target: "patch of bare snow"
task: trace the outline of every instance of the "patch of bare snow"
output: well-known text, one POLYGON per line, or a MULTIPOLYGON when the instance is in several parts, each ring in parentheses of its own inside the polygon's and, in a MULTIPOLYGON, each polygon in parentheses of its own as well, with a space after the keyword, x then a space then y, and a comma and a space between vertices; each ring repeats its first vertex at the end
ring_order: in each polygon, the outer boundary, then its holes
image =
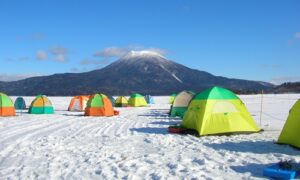
MULTIPOLYGON (((168 103, 168 97, 154 97, 156 104, 141 108, 117 108, 120 112, 120 116, 108 117, 86 117, 80 112, 66 112, 71 97, 49 97, 55 107, 55 115, 32 115, 18 111, 17 117, 0 117, 0 179, 131 179, 259 179, 264 178, 262 174, 264 168, 283 159, 292 159, 300 162, 299 151, 288 146, 275 144, 290 109, 300 95, 264 95, 261 127, 265 129, 265 132, 246 135, 218 136, 194 137, 196 136, 171 134, 167 132, 167 126, 182 122, 177 118, 169 118, 167 114, 170 107, 168 103)), ((260 95, 242 95, 241 98, 245 103, 256 122, 260 125, 260 95)), ((28 106, 34 97, 24 97, 28 106)))

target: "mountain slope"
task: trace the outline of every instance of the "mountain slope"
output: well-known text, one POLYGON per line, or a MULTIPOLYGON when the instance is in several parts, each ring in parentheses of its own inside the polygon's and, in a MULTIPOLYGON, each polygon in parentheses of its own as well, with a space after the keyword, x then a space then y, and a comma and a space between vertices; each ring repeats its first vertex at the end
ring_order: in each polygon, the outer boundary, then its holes
POLYGON ((271 89, 272 85, 268 83, 244 80, 227 78, 213 75, 207 72, 191 69, 180 64, 168 60, 157 53, 145 51, 131 52, 117 61, 102 69, 92 71, 84 73, 73 73, 57 74, 49 76, 35 77, 13 82, 0 82, 0 90, 11 95, 34 95, 38 94, 57 95, 67 95, 90 94, 98 92, 115 95, 127 95, 133 92, 138 92, 144 94, 163 95, 187 89, 198 91, 216 85, 221 86, 238 91, 254 91, 271 89))
POLYGON ((284 83, 280 85, 275 87, 273 91, 275 93, 300 93, 300 82, 291 82, 287 83, 284 83))

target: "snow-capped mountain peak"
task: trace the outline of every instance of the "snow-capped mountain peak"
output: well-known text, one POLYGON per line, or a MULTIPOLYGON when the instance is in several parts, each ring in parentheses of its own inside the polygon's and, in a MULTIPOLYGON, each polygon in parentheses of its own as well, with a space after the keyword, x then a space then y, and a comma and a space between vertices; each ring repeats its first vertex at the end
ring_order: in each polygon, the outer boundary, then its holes
POLYGON ((140 58, 162 58, 166 59, 163 55, 158 52, 149 50, 144 50, 140 51, 131 51, 123 57, 120 59, 127 60, 125 59, 140 58))

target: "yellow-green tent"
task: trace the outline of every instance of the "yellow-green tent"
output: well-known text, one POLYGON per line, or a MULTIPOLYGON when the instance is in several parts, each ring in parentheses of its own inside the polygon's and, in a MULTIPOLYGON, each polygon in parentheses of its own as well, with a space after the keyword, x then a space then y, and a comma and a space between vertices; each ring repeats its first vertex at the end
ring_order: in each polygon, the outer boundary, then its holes
POLYGON ((115 107, 127 107, 128 105, 128 100, 125 98, 127 97, 121 96, 117 98, 115 102, 115 107))
POLYGON ((145 99, 142 95, 135 93, 136 94, 132 94, 130 97, 128 101, 129 106, 135 107, 139 107, 146 106, 148 105, 145 99))
POLYGON ((243 103, 234 93, 226 89, 219 87, 213 87, 202 92, 196 95, 190 103, 186 112, 183 119, 182 125, 184 128, 197 130, 200 136, 206 135, 221 134, 233 133, 237 132, 241 133, 243 132, 247 133, 252 132, 257 132, 261 129, 258 127, 243 103))
POLYGON ((288 118, 280 135, 278 141, 279 144, 287 144, 300 148, 299 127, 300 129, 300 100, 298 100, 294 105, 290 111, 289 114, 288 118))

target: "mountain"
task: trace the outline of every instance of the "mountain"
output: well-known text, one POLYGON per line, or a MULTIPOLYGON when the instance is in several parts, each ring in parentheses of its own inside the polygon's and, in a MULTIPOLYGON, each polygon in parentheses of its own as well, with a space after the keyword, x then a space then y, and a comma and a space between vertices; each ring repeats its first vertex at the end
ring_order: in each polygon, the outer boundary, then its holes
POLYGON ((271 89, 273 85, 265 82, 261 82, 237 79, 232 79, 219 76, 215 76, 207 72, 197 70, 189 68, 169 60, 157 53, 149 51, 132 51, 117 61, 101 69, 83 73, 74 73, 56 74, 48 76, 34 77, 22 80, 11 82, 0 82, 0 90, 10 95, 31 95, 42 94, 60 96, 67 95, 90 94, 98 92, 113 95, 127 95, 136 92, 144 94, 161 95, 167 95, 173 92, 178 92, 182 90, 193 90, 197 92, 209 87, 217 85, 239 92, 254 92, 271 89))
POLYGON ((284 83, 280 85, 275 87, 273 90, 274 93, 300 93, 300 82, 296 82, 292 83, 290 82, 288 83, 284 83))

